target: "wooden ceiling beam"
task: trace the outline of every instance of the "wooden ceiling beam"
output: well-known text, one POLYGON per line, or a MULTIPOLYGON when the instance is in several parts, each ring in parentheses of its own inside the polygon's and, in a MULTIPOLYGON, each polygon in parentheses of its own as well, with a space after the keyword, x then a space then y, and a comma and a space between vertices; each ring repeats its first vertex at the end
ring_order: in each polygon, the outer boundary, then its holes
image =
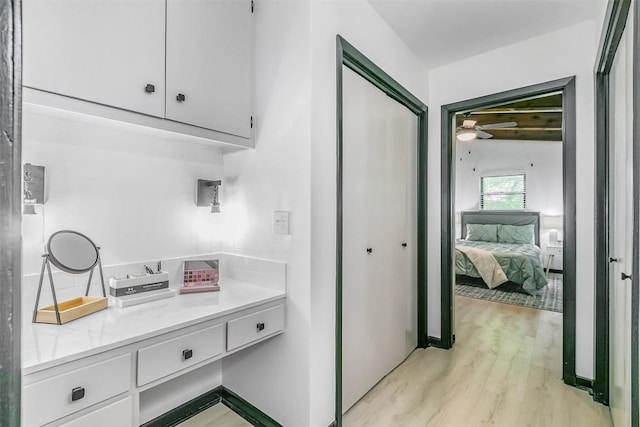
POLYGON ((486 141, 496 140, 537 141, 562 141, 562 129, 556 130, 529 130, 523 131, 516 128, 510 129, 493 129, 489 131, 494 137, 486 141))
POLYGON ((469 115, 495 114, 514 113, 518 114, 521 113, 562 113, 562 107, 533 107, 525 109, 508 108, 504 108, 500 107, 500 108, 478 111, 475 111, 469 115))
POLYGON ((562 107, 562 94, 558 93, 553 95, 540 97, 516 102, 502 105, 487 109, 485 110, 500 109, 508 108, 525 109, 531 108, 550 107, 562 107))
MULTIPOLYGON (((562 113, 519 113, 511 112, 509 113, 471 114, 466 118, 477 121, 476 126, 481 126, 487 124, 507 122, 513 121, 518 123, 518 127, 527 128, 562 128, 562 113)), ((465 116, 459 114, 456 118, 456 126, 461 126, 465 116)))

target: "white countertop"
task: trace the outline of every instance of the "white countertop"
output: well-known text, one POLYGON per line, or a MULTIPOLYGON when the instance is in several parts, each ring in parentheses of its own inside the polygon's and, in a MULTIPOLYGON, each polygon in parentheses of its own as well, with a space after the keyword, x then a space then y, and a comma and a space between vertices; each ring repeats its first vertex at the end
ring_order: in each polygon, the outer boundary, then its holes
POLYGON ((31 312, 25 313, 22 328, 22 358, 23 376, 54 366, 96 354, 226 315, 285 297, 284 292, 253 285, 224 277, 220 282, 221 291, 180 295, 170 298, 124 308, 112 304, 106 309, 62 325, 31 323, 31 312))

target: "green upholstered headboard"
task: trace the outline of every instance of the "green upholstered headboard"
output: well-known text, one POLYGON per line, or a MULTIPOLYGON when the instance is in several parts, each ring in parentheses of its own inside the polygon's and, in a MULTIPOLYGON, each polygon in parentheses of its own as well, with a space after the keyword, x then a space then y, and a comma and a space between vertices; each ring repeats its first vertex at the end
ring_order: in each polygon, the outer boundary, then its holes
POLYGON ((493 224, 516 225, 523 225, 534 224, 534 230, 535 244, 540 247, 540 212, 516 211, 489 211, 465 211, 461 212, 461 236, 464 240, 466 236, 466 224, 493 224))

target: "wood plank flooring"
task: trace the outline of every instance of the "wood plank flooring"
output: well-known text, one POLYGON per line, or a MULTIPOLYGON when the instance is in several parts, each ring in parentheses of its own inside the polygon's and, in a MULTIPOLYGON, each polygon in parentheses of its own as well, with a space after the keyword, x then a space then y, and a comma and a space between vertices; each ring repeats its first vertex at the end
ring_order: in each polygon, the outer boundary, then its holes
POLYGON ((374 426, 431 427, 517 426, 554 427, 612 427, 609 408, 594 402, 588 393, 562 384, 562 314, 458 296, 456 300, 456 343, 453 350, 418 349, 402 364, 383 379, 344 415, 344 425, 348 427, 374 426))
POLYGON ((250 427, 253 426, 223 404, 219 403, 212 407, 179 424, 179 427, 250 427))

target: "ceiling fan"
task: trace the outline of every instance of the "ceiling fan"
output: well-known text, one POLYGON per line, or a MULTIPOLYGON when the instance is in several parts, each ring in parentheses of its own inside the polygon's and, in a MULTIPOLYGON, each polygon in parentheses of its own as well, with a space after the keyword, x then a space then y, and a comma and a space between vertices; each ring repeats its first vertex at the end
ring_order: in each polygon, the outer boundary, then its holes
POLYGON ((477 138, 486 139, 492 138, 493 135, 484 131, 485 130, 514 127, 518 126, 517 122, 507 122, 488 124, 476 126, 477 120, 464 119, 462 126, 456 127, 456 136, 459 141, 470 141, 477 138))

